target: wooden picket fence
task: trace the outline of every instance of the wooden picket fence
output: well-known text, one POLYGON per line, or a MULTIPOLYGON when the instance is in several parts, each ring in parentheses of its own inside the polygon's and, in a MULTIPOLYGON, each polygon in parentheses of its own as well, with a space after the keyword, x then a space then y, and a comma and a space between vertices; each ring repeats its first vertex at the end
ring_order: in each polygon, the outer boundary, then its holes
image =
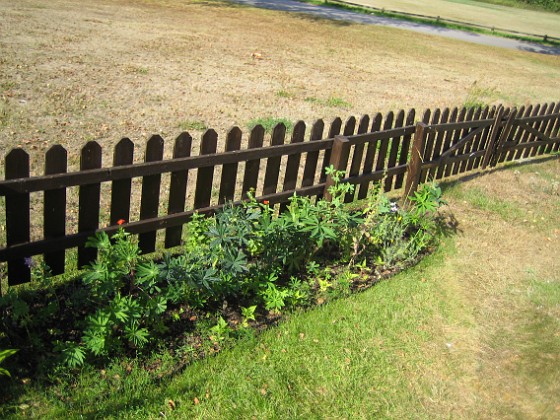
POLYGON ((346 181, 356 185, 355 193, 346 197, 346 201, 365 198, 372 183, 381 183, 385 191, 405 187, 404 194, 411 194, 419 184, 429 179, 440 179, 504 162, 559 151, 560 102, 511 110, 502 108, 425 110, 417 124, 415 110, 356 118, 351 116, 344 125, 340 118, 334 119, 325 136, 325 124, 321 119, 311 126, 309 140, 305 139, 306 126, 302 121, 295 124, 288 144, 285 125, 280 124, 275 127, 266 146, 264 129, 257 125, 250 133, 246 147, 242 148, 242 131, 238 128, 231 128, 224 143, 224 151, 217 153, 218 135, 214 130, 205 131, 200 143, 200 154, 191 156, 192 137, 184 132, 174 141, 173 158, 164 160, 164 140, 156 135, 148 140, 143 162, 134 162, 134 144, 128 139, 121 140, 114 149, 112 167, 102 167, 102 147, 96 142, 88 142, 81 151, 79 171, 67 172, 68 152, 59 144, 48 150, 45 157, 45 173, 41 176, 30 176, 29 156, 23 149, 14 149, 5 157, 5 181, 0 182, 0 196, 5 196, 5 243, 0 250, 0 262, 7 262, 8 285, 30 282, 29 256, 41 255, 54 274, 61 274, 68 268, 66 250, 77 247, 77 266, 81 267, 96 259, 96 250, 85 247, 86 239, 99 231, 114 233, 118 227, 117 222, 123 218, 126 230, 139 236, 139 244, 143 254, 156 250, 157 231, 164 231, 164 248, 181 245, 183 226, 196 213, 211 214, 228 202, 246 199, 251 190, 260 202, 266 200, 272 205, 286 203, 293 194, 328 198, 328 188, 332 183, 323 170, 330 165, 347 172, 346 181), (67 218, 72 206, 77 206, 77 225, 72 233, 67 218), (139 215, 133 220, 133 195, 140 190, 139 215), (72 204, 67 192, 77 186, 77 202, 72 204), (105 208, 108 207, 108 219, 102 228, 105 208), (40 227, 40 238, 30 237, 40 227), (30 194, 40 201, 31 205, 30 194))

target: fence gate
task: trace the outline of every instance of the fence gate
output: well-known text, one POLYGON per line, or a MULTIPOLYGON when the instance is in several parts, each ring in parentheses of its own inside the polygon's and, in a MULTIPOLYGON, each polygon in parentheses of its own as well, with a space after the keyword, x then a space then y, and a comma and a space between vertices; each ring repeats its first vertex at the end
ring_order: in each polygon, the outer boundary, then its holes
POLYGON ((454 110, 451 114, 450 122, 429 124, 422 122, 417 124, 412 153, 408 168, 408 175, 405 191, 407 196, 414 192, 419 184, 428 180, 446 177, 479 168, 493 167, 502 162, 522 159, 558 151, 560 146, 560 103, 548 104, 511 109, 502 107, 472 111, 463 109, 459 114, 454 110))
POLYGON ((484 161, 483 168, 488 165, 492 167, 498 163, 532 157, 558 151, 560 140, 559 134, 560 128, 560 103, 526 108, 514 109, 497 124, 497 134, 490 144, 484 161))

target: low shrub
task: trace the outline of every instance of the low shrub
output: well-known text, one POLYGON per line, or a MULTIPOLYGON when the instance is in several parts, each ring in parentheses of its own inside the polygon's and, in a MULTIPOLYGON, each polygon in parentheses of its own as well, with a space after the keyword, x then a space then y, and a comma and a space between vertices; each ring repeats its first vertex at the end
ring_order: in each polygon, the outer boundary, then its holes
MULTIPOLYGON (((379 273, 397 269, 411 263, 437 242, 439 226, 436 216, 441 204, 441 190, 434 184, 426 184, 402 207, 391 201, 376 188, 370 195, 363 210, 350 210, 343 198, 355 188, 341 181, 343 173, 329 167, 328 172, 335 182, 330 191, 333 198, 329 201, 294 195, 287 206, 278 211, 266 201, 259 202, 253 198, 239 206, 227 205, 213 217, 194 216, 187 226, 188 238, 180 255, 166 255, 159 261, 149 260, 140 255, 137 239, 120 228, 111 238, 100 232, 86 244, 99 250, 97 260, 88 267, 80 282, 64 292, 51 287, 47 299, 41 300, 37 293, 28 295, 13 288, 0 299, 4 332, 0 339, 0 346, 20 348, 22 357, 31 356, 46 369, 54 353, 60 365, 75 368, 85 363, 103 363, 116 356, 134 356, 157 348, 163 342, 192 335, 209 339, 214 350, 252 325, 269 322, 285 310, 323 302, 330 298, 347 295, 361 283, 372 282, 379 273)), ((48 278, 49 270, 42 265, 37 275, 44 280, 48 278)))

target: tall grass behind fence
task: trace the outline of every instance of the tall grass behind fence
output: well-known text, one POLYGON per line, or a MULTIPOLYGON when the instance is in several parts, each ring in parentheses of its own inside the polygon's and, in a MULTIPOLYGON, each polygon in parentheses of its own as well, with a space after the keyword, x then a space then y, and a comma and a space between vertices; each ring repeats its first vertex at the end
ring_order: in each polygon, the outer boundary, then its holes
POLYGON ((147 142, 142 161, 134 161, 135 146, 131 140, 124 138, 114 147, 112 165, 103 165, 101 144, 90 142, 81 149, 79 170, 68 172, 68 152, 62 146, 54 146, 45 153, 44 175, 31 175, 28 154, 22 149, 13 149, 5 158, 5 181, 0 182, 0 196, 5 196, 5 243, 0 244, 0 260, 8 263, 8 285, 14 285, 31 281, 27 258, 41 254, 55 275, 69 269, 67 249, 77 248, 77 268, 81 267, 96 259, 96 250, 85 247, 86 239, 97 231, 114 232, 120 219, 125 220, 125 230, 138 235, 142 253, 153 252, 160 241, 165 248, 181 245, 183 226, 195 212, 211 214, 228 202, 247 199, 250 192, 260 201, 266 200, 272 205, 286 203, 293 194, 328 198, 328 188, 333 182, 324 173, 329 164, 347 172, 346 181, 357 185, 354 194, 347 195, 346 202, 365 198, 372 183, 381 183, 385 192, 404 187, 406 195, 412 193, 419 183, 451 176, 504 162, 559 151, 560 103, 510 109, 503 108, 426 110, 421 116, 414 110, 350 118, 344 123, 337 117, 327 129, 320 119, 309 128, 300 120, 288 138, 284 124, 277 125, 268 137, 261 125, 254 127, 245 139, 239 127, 232 128, 221 143, 215 130, 207 130, 201 138, 199 154, 194 153, 193 140, 188 133, 183 133, 173 141, 172 157, 164 160, 165 140, 156 134, 147 142))

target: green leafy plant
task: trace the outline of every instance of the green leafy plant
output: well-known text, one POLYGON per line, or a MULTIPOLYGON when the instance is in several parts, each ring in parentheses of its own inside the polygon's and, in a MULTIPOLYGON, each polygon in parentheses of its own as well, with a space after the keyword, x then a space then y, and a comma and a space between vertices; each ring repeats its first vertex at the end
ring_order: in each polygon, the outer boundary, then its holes
MULTIPOLYGON (((5 350, 0 350, 0 364, 1 364, 8 358, 16 353, 18 351, 15 349, 3 349, 5 350)), ((0 376, 6 376, 10 377, 11 376, 10 372, 6 369, 0 366, 0 376)))
POLYGON ((231 327, 228 325, 227 321, 220 317, 217 322, 217 324, 210 329, 210 339, 217 341, 222 341, 226 339, 230 336, 231 331, 231 327))
POLYGON ((244 328, 248 328, 249 326, 249 321, 256 321, 256 319, 255 312, 257 308, 257 304, 252 306, 246 307, 241 307, 242 323, 242 327, 244 328))
POLYGON ((161 294, 162 290, 159 284, 159 267, 153 261, 139 262, 140 252, 137 241, 120 227, 111 239, 104 231, 87 241, 87 246, 98 248, 98 258, 86 271, 82 281, 89 291, 89 304, 97 308, 93 314, 86 317, 83 326, 83 335, 80 343, 67 342, 58 344, 57 348, 61 353, 63 362, 71 367, 82 365, 88 352, 95 356, 109 356, 127 349, 139 349, 149 342, 150 331, 163 331, 162 314, 167 310, 168 300, 167 296, 161 294))

